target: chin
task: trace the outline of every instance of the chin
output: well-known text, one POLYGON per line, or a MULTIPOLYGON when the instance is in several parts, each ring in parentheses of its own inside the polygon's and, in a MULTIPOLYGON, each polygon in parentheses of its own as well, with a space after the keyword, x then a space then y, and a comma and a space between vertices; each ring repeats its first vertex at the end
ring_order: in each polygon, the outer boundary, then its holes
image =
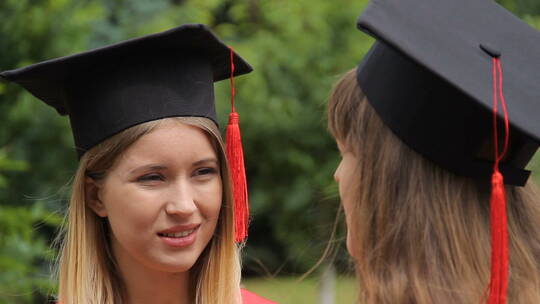
POLYGON ((153 268, 160 271, 171 273, 175 273, 186 272, 190 270, 197 262, 203 251, 200 251, 194 252, 195 250, 191 252, 185 252, 168 255, 160 257, 156 257, 152 264, 153 268))
POLYGON ((184 260, 170 261, 155 261, 149 265, 152 269, 163 272, 172 273, 177 273, 188 272, 196 263, 197 259, 182 259, 184 260))

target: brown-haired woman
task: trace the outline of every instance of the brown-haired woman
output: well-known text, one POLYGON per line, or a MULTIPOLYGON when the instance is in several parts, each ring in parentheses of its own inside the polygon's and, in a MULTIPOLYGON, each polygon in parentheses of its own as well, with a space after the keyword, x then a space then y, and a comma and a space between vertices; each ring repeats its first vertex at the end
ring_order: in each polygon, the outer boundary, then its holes
POLYGON ((375 36, 378 40, 358 68, 349 71, 334 87, 328 102, 328 126, 338 145, 342 159, 335 173, 348 227, 347 248, 354 260, 359 284, 359 303, 371 304, 422 303, 540 303, 540 193, 523 169, 538 147, 540 137, 539 108, 530 104, 539 94, 538 85, 522 78, 515 82, 515 73, 539 80, 539 71, 515 61, 515 48, 527 37, 535 37, 529 62, 539 62, 540 41, 538 33, 492 3, 471 4, 467 1, 381 1, 373 2, 359 19, 359 28, 375 36), (494 14, 494 20, 514 30, 515 47, 504 43, 504 34, 495 41, 503 54, 499 59, 490 48, 477 45, 469 50, 464 44, 471 32, 484 31, 484 27, 498 28, 497 24, 477 22, 486 14, 494 14), (501 62, 505 68, 504 93, 495 87, 497 99, 505 96, 509 115, 509 140, 506 155, 493 156, 496 145, 501 152, 504 141, 504 117, 498 119, 498 133, 493 134, 494 114, 490 108, 492 87, 492 63, 497 78, 503 72, 497 68, 501 62), (493 218, 493 210, 502 211, 489 203, 502 200, 493 194, 495 186, 490 180, 495 165, 504 177, 506 196, 506 217, 493 218), (497 248, 492 238, 495 234, 507 228, 508 245, 490 261, 490 251, 497 248), (497 273, 492 270, 495 264, 504 262, 504 252, 509 253, 509 271, 502 266, 497 273), (452 28, 456 8, 463 7, 463 15, 456 27, 452 28), (479 62, 460 57, 463 49, 479 62), (447 39, 456 44, 442 51, 447 39), (411 12, 421 7, 433 14, 426 17, 427 11, 411 12), (496 166, 495 156, 502 158, 496 166), (476 72, 477 65, 486 69, 476 72), (494 138, 498 138, 500 144, 493 144, 494 138), (463 73, 454 74, 449 68, 463 73), (525 114, 511 116, 517 112, 525 114))
MULTIPOLYGON (((348 72, 336 85, 329 100, 328 111, 329 127, 338 144, 342 157, 341 162, 335 173, 335 179, 339 184, 340 196, 345 212, 348 230, 347 247, 355 262, 360 286, 360 303, 480 303, 489 279, 490 269, 489 193, 491 185, 453 174, 426 159, 405 145, 384 124, 367 101, 356 82, 356 69, 348 72)), ((507 192, 511 261, 509 303, 538 303, 540 299, 540 232, 540 194, 532 181, 524 187, 509 187, 507 192)))

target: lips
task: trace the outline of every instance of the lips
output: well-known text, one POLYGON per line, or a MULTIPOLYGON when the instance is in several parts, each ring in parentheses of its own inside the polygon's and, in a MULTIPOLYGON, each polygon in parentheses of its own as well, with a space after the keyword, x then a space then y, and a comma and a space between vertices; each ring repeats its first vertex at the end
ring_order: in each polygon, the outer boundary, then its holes
POLYGON ((193 229, 192 229, 184 231, 173 233, 158 233, 159 236, 176 238, 185 237, 189 235, 195 231, 197 229, 195 228, 193 229))
POLYGON ((199 224, 195 223, 193 224, 177 225, 164 230, 159 231, 158 234, 159 235, 170 234, 175 234, 181 232, 189 231, 197 228, 201 225, 199 224))
POLYGON ((200 226, 200 224, 191 224, 189 225, 183 225, 172 227, 168 229, 158 232, 157 234, 164 243, 168 246, 176 248, 185 247, 190 245, 195 242, 198 229, 200 226))

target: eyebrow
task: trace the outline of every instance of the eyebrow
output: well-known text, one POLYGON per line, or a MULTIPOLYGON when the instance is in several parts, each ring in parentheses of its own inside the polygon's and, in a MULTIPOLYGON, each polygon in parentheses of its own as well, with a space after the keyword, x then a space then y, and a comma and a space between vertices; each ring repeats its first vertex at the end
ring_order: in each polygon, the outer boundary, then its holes
MULTIPOLYGON (((167 169, 168 167, 164 165, 154 164, 147 164, 149 165, 144 165, 133 169, 128 172, 128 174, 133 174, 139 172, 139 171, 154 170, 158 171, 167 169)), ((217 159, 218 158, 211 157, 213 158, 208 158, 202 159, 197 161, 192 164, 194 166, 198 166, 207 163, 213 163, 217 165, 219 163, 217 159)))
POLYGON ((163 165, 149 164, 150 165, 146 165, 135 168, 129 171, 128 174, 132 174, 138 172, 138 171, 153 170, 163 170, 167 169, 167 167, 163 165))
POLYGON ((211 157, 213 158, 207 158, 197 161, 192 165, 196 166, 206 163, 213 163, 217 164, 219 163, 217 159, 218 158, 211 157))

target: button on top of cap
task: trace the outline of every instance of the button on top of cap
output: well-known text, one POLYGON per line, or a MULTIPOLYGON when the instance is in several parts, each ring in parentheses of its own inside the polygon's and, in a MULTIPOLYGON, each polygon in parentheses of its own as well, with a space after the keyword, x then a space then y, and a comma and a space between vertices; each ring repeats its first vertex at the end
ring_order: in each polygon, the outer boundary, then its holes
POLYGON ((488 43, 481 43, 480 46, 481 49, 490 56, 494 58, 498 58, 501 57, 501 52, 488 43))

